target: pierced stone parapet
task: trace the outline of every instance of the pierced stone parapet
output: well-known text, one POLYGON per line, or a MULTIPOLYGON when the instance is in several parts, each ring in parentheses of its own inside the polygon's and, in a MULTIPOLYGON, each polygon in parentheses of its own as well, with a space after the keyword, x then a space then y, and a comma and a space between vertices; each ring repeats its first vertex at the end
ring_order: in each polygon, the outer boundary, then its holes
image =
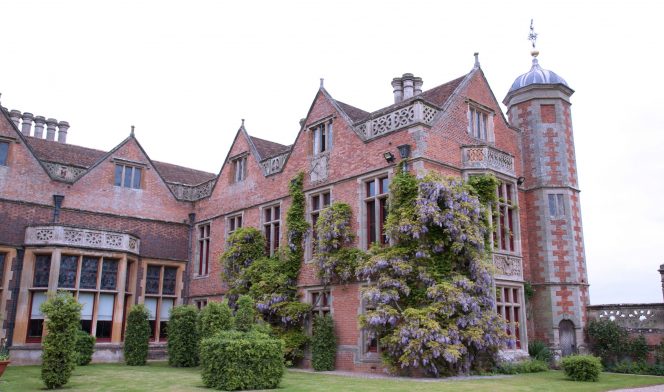
POLYGON ((74 182, 84 174, 87 170, 87 169, 75 166, 59 164, 60 163, 47 162, 43 162, 44 166, 45 166, 47 171, 52 178, 68 182, 74 182))
POLYGON ((653 303, 651 304, 619 304, 593 305, 588 307, 588 315, 590 319, 599 320, 609 320, 629 330, 651 331, 655 330, 664 331, 664 303, 653 303))
POLYGON ((517 256, 495 253, 493 255, 493 263, 496 269, 495 277, 500 279, 517 280, 523 280, 522 258, 517 256))
POLYGON ((289 156, 289 153, 285 153, 277 156, 266 159, 260 162, 262 168, 265 176, 281 172, 288 156, 289 156))
POLYGON ((421 101, 415 100, 411 105, 397 109, 380 116, 355 125, 356 132, 367 140, 376 137, 417 124, 431 125, 435 116, 439 111, 435 108, 428 105, 421 101))
POLYGON ((489 169, 512 176, 515 176, 514 157, 509 154, 489 146, 464 146, 462 149, 462 155, 463 169, 489 169))
POLYGON ((191 186, 182 184, 174 183, 166 183, 171 190, 177 199, 183 201, 195 201, 211 195, 211 194, 215 179, 211 180, 195 186, 191 186))
POLYGON ((25 239, 25 245, 54 246, 66 246, 90 248, 133 253, 138 255, 140 251, 140 239, 129 234, 105 231, 85 229, 62 226, 37 226, 26 228, 25 239))

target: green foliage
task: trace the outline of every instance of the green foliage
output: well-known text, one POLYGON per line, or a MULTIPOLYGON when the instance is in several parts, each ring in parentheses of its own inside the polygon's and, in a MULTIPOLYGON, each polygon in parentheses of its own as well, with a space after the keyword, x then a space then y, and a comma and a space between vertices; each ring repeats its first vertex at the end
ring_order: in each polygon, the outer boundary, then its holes
POLYGON ((591 349, 593 353, 601 358, 603 365, 609 367, 617 363, 623 356, 627 355, 629 342, 627 330, 618 325, 614 322, 606 319, 600 320, 592 320, 588 325, 587 330, 591 345, 591 349))
POLYGON ((497 189, 500 183, 500 182, 493 174, 489 173, 489 174, 469 176, 468 185, 470 186, 472 194, 477 196, 481 204, 486 205, 498 203, 498 198, 497 189))
POLYGON ((535 290, 532 285, 529 281, 525 281, 524 284, 524 294, 526 301, 530 301, 534 296, 535 294, 535 290))
POLYGON ((292 366, 299 362, 304 357, 306 345, 310 342, 310 337, 300 328, 275 328, 274 332, 284 343, 284 357, 286 366, 292 366))
POLYGON ((552 353, 549 348, 547 344, 541 341, 533 341, 528 343, 528 352, 531 358, 548 363, 552 361, 553 357, 552 353))
POLYGON ((248 267, 256 260, 265 256, 265 239, 262 233, 258 229, 251 227, 244 227, 238 229, 231 234, 227 241, 225 250, 220 258, 222 266, 222 277, 229 285, 229 293, 233 295, 241 294, 245 294, 249 288, 250 284, 244 276, 243 272, 248 267))
POLYGON ((639 334, 638 336, 630 339, 628 345, 629 343, 629 353, 633 361, 638 362, 645 362, 649 351, 648 345, 645 338, 643 334, 639 334))
POLYGON ((645 362, 634 362, 627 360, 623 360, 616 365, 609 368, 608 370, 612 372, 619 373, 632 374, 647 375, 664 376, 664 364, 649 364, 645 362))
POLYGON ((330 371, 335 369, 335 362, 337 349, 336 338, 334 330, 334 322, 330 315, 318 316, 314 319, 312 343, 311 347, 312 357, 312 366, 315 371, 330 371))
POLYGON ((664 340, 662 340, 659 345, 655 347, 654 354, 655 360, 657 364, 664 365, 664 340))
POLYGON ((181 305, 171 308, 170 318, 168 322, 168 340, 167 344, 169 365, 176 367, 193 367, 198 366, 199 360, 199 355, 198 351, 199 345, 199 334, 197 326, 198 316, 198 311, 196 307, 192 305, 181 305))
POLYGON ((204 339, 201 344, 201 373, 204 385, 210 388, 226 390, 268 389, 277 388, 284 372, 283 357, 283 341, 258 332, 251 332, 225 331, 213 337, 204 339))
POLYGON ((138 305, 133 305, 127 317, 126 325, 124 348, 124 355, 126 364, 130 366, 144 366, 147 360, 149 345, 150 327, 148 319, 150 314, 144 305, 140 304, 138 305))
POLYGON ((6 341, 7 340, 3 339, 0 342, 0 361, 8 361, 10 358, 10 354, 8 349, 6 345, 6 341))
POLYGON ((296 283, 297 278, 304 255, 304 248, 303 241, 310 226, 305 217, 305 197, 303 189, 304 177, 304 172, 299 172, 291 181, 289 185, 289 194, 291 198, 291 205, 287 213, 286 219, 288 247, 290 252, 287 254, 284 266, 284 271, 292 282, 292 285, 296 283))
POLYGON ((561 366, 565 374, 574 381, 591 381, 595 382, 599 380, 599 376, 602 370, 602 366, 600 358, 590 355, 573 355, 562 358, 561 366))
POLYGON ((235 318, 235 326, 238 331, 247 332, 251 330, 256 320, 256 316, 254 308, 254 302, 251 296, 243 295, 239 297, 237 303, 238 307, 236 311, 235 318))
POLYGON ((76 341, 77 365, 82 366, 88 365, 91 362, 94 351, 94 346, 96 342, 96 338, 90 334, 84 331, 80 330, 77 332, 76 341))
POLYGON ((507 362, 503 363, 498 366, 497 371, 502 374, 521 374, 530 373, 543 372, 548 370, 548 366, 546 362, 540 360, 534 359, 531 359, 518 362, 507 362))
POLYGON ((234 319, 232 313, 232 311, 226 302, 210 301, 200 312, 198 318, 198 326, 199 334, 201 339, 211 337, 222 331, 230 330, 234 328, 234 319))
POLYGON ((76 349, 77 334, 80 328, 81 306, 69 292, 59 292, 49 297, 41 306, 41 310, 45 315, 47 333, 43 341, 41 376, 42 380, 48 389, 60 388, 68 382, 76 363, 78 355, 76 349))

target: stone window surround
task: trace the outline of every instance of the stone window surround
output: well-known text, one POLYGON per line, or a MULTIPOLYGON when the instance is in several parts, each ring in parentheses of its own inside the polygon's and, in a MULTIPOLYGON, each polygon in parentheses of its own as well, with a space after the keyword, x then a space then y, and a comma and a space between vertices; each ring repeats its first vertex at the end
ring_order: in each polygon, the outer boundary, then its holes
POLYGON ((113 157, 110 161, 113 165, 114 174, 113 176, 114 182, 114 186, 116 187, 138 191, 142 190, 145 182, 145 172, 150 169, 147 163, 130 160, 116 157, 113 157), (124 184, 124 176, 126 171, 126 167, 132 167, 132 182, 131 186, 127 187, 124 184), (133 174, 135 168, 141 169, 141 176, 138 189, 133 186, 133 174), (117 166, 122 166, 121 183, 120 185, 115 185, 115 179, 116 171, 117 166))
POLYGON ((278 200, 280 201, 267 203, 259 206, 260 220, 260 225, 261 231, 265 236, 265 231, 266 225, 270 224, 270 229, 272 234, 270 241, 274 241, 274 224, 278 222, 278 239, 276 244, 267 244, 270 250, 270 256, 272 256, 278 251, 279 245, 282 239, 282 217, 283 213, 282 208, 282 200, 278 200), (265 211, 274 207, 279 207, 279 215, 278 219, 274 219, 268 222, 265 219, 265 211))
MULTIPOLYGON (((498 280, 494 283, 496 288, 501 288, 518 289, 518 302, 513 301, 507 304, 519 303, 519 330, 520 350, 527 350, 528 342, 526 308, 524 289, 523 284, 508 281, 498 280)), ((499 304, 496 296, 496 306, 495 310, 497 313, 497 308, 499 304)))
MULTIPOLYGON (((367 226, 367 212, 365 206, 365 198, 366 200, 365 191, 366 183, 371 180, 387 175, 390 183, 392 182, 394 175, 394 168, 383 169, 358 177, 357 179, 358 197, 359 213, 357 217, 358 231, 357 235, 359 248, 365 250, 369 248, 368 239, 366 235, 368 229, 367 226)), ((388 191, 388 204, 390 197, 388 191)))
MULTIPOLYGON (((0 254, 4 254, 5 259, 4 262, 4 270, 2 274, 2 281, 0 281, 0 315, 7 315, 7 310, 6 308, 8 300, 11 299, 12 292, 9 289, 9 283, 13 277, 13 272, 11 269, 12 263, 16 256, 16 249, 0 246, 0 254)), ((0 339, 7 339, 7 332, 4 328, 4 320, 0 320, 0 339)))
POLYGON ((225 223, 225 237, 226 239, 236 230, 240 228, 245 227, 244 224, 245 221, 244 216, 244 210, 238 212, 227 214, 224 219, 225 223), (235 219, 236 225, 233 231, 230 229, 231 221, 235 219), (237 225, 237 220, 238 216, 240 219, 240 226, 237 225))
MULTIPOLYGON (((521 234, 520 219, 519 194, 519 190, 515 179, 494 173, 495 176, 499 181, 512 184, 513 194, 514 192, 513 199, 514 210, 515 215, 513 219, 514 228, 513 232, 514 236, 514 250, 510 251, 494 247, 493 240, 493 236, 491 236, 491 242, 494 252, 510 255, 521 256, 521 234)), ((490 214, 490 222, 493 226, 493 214, 490 214)), ((480 172, 472 174, 486 174, 486 172, 480 172)))
POLYGON ((312 213, 314 212, 312 209, 312 200, 313 196, 321 195, 325 193, 330 193, 330 205, 334 202, 333 193, 333 185, 329 185, 324 187, 318 188, 311 190, 305 192, 305 219, 310 226, 310 232, 305 241, 305 263, 309 263, 313 262, 313 240, 313 230, 312 213))
POLYGON ((476 140, 480 140, 484 142, 493 143, 495 142, 494 122, 495 120, 495 111, 491 108, 487 106, 481 104, 471 99, 468 99, 464 102, 468 105, 467 112, 467 134, 476 140), (472 120, 471 115, 473 111, 482 113, 487 116, 487 119, 484 125, 485 125, 486 139, 478 138, 472 132, 474 128, 470 125, 472 120))
POLYGON ((332 287, 318 286, 312 286, 304 288, 305 291, 304 296, 305 303, 313 305, 310 314, 311 317, 305 326, 306 331, 310 337, 312 333, 314 315, 322 310, 327 310, 328 314, 334 319, 334 306, 333 308, 334 301, 332 293, 332 287), (328 301, 327 306, 322 309, 320 303, 316 306, 314 305, 313 300, 314 294, 319 293, 328 292, 328 301))
POLYGON ((206 297, 198 297, 196 298, 192 298, 191 301, 192 305, 196 306, 198 308, 197 309, 201 310, 209 303, 209 299, 206 297))
POLYGON ((173 299, 173 306, 177 306, 182 304, 182 298, 183 280, 185 267, 185 263, 174 261, 168 261, 152 259, 143 259, 141 263, 142 273, 140 284, 141 291, 138 303, 145 304, 146 298, 157 298, 157 306, 155 318, 156 328, 155 326, 154 337, 149 342, 154 343, 165 342, 165 340, 160 340, 160 316, 162 299, 173 299), (160 273, 159 294, 146 294, 147 272, 148 266, 158 266, 162 267, 162 272, 160 273), (163 267, 177 267, 175 293, 172 295, 162 294, 163 272, 163 267))
POLYGON ((243 182, 247 178, 248 174, 248 160, 249 152, 245 151, 229 158, 228 161, 231 166, 230 184, 235 184, 243 182), (238 164, 240 165, 241 173, 238 173, 238 164))
MULTIPOLYGON (((374 353, 365 351, 365 342, 368 337, 369 332, 363 329, 360 329, 358 344, 359 361, 362 362, 378 363, 382 362, 381 355, 381 348, 378 342, 377 348, 377 352, 374 353)), ((367 309, 367 305, 365 301, 362 296, 362 289, 369 287, 366 283, 358 287, 359 304, 358 311, 358 316, 366 313, 367 309)))
MULTIPOLYGON (((75 256, 86 256, 115 259, 119 260, 116 290, 111 291, 117 295, 114 307, 112 332, 110 343, 121 344, 123 332, 125 301, 133 301, 136 278, 136 270, 134 266, 137 262, 135 256, 126 253, 116 252, 108 252, 77 248, 61 247, 29 248, 25 250, 23 270, 21 277, 20 289, 17 301, 17 315, 24 315, 17 318, 13 338, 13 345, 24 345, 27 341, 27 329, 30 316, 32 297, 32 292, 55 292, 58 288, 60 262, 62 255, 75 256), (40 288, 33 288, 33 281, 35 260, 38 255, 50 255, 51 258, 48 287, 40 288), (125 287, 126 281, 126 274, 128 265, 130 269, 129 290, 125 287)), ((104 290, 95 290, 96 293, 112 292, 104 290)), ((97 301, 95 301, 95 309, 94 314, 96 314, 97 301)), ((93 315, 93 329, 96 320, 93 315)))
POLYGON ((305 129, 311 134, 310 139, 309 150, 313 156, 317 156, 321 154, 327 153, 331 151, 333 147, 333 127, 332 125, 337 116, 334 115, 328 115, 309 124, 305 125, 305 129), (321 125, 326 124, 326 149, 323 151, 316 151, 316 143, 315 139, 316 134, 315 130, 321 125))
POLYGON ((569 194, 566 189, 556 189, 554 190, 548 190, 544 192, 545 196, 545 201, 546 205, 545 208, 547 216, 552 220, 562 220, 566 219, 569 211, 570 211, 569 194), (556 212, 560 212, 560 207, 559 203, 560 199, 558 196, 562 196, 562 214, 551 215, 550 202, 549 198, 553 195, 555 203, 556 212))
POLYGON ((194 269, 194 273, 193 275, 194 279, 204 278, 209 277, 210 267, 210 257, 209 252, 212 248, 211 244, 212 220, 207 220, 196 224, 196 244, 194 269), (208 226, 207 247, 208 254, 207 255, 207 273, 203 274, 199 274, 200 260, 200 243, 203 239, 200 235, 200 229, 205 226, 208 226))

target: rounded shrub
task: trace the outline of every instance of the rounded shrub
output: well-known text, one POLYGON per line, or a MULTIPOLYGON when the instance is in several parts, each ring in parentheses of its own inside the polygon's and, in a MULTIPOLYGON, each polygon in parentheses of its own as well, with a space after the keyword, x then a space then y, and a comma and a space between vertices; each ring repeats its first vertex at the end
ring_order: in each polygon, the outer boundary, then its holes
POLYGON ((337 347, 336 342, 336 337, 334 331, 334 322, 330 315, 324 316, 317 316, 314 321, 313 330, 313 334, 311 346, 312 356, 312 366, 315 371, 329 371, 335 369, 335 363, 337 347))
POLYGON ((233 329, 234 327, 234 320, 231 309, 226 302, 221 302, 211 301, 200 311, 198 320, 200 339, 211 337, 220 332, 233 329))
POLYGON ((256 316, 253 299, 249 296, 243 295, 238 298, 237 305, 238 307, 235 316, 235 327, 238 331, 247 332, 251 330, 255 322, 256 316))
POLYGON ((85 331, 80 330, 77 332, 76 341, 77 365, 82 366, 88 365, 91 362, 94 351, 94 346, 96 342, 96 338, 85 331))
POLYGON ((202 380, 206 387, 225 390, 266 389, 277 388, 284 373, 283 354, 283 342, 260 332, 225 331, 218 334, 213 337, 204 339, 201 343, 201 360, 202 380))
POLYGON ((150 314, 144 305, 140 304, 138 305, 133 305, 127 317, 127 323, 125 335, 124 351, 125 361, 127 365, 134 366, 144 366, 147 360, 149 344, 150 328, 148 319, 150 314))
POLYGON ((562 368, 567 376, 573 380, 578 381, 597 381, 602 370, 602 366, 600 358, 590 355, 573 355, 563 358, 561 364, 562 368))
POLYGON ((177 367, 193 367, 198 366, 199 360, 199 355, 198 351, 199 345, 199 336, 197 328, 198 312, 197 308, 192 305, 183 305, 172 308, 168 325, 168 341, 167 345, 169 360, 169 365, 177 367))
POLYGON ((534 342, 529 342, 528 347, 528 352, 531 358, 548 363, 552 362, 553 356, 547 344, 541 341, 532 341, 534 342))
POLYGON ((58 388, 66 384, 70 378, 78 357, 76 349, 77 334, 79 330, 82 304, 81 306, 69 292, 58 292, 42 304, 40 309, 45 314, 47 333, 43 341, 41 377, 48 390, 58 388))

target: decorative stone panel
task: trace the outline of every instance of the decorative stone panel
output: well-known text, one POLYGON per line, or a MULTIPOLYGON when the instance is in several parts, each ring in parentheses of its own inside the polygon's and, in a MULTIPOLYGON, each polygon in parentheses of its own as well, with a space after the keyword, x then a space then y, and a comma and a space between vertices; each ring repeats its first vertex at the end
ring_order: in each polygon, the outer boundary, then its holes
POLYGON ((74 182, 84 174, 88 169, 69 165, 64 165, 57 163, 47 162, 43 162, 44 166, 51 177, 64 181, 70 182, 74 182))
POLYGON ((265 176, 281 172, 283 168, 285 162, 289 154, 290 153, 286 153, 270 158, 269 158, 260 162, 262 168, 265 176))
POLYGON ((375 118, 367 120, 355 126, 356 132, 367 140, 384 135, 391 132, 418 124, 422 124, 431 125, 435 116, 439 110, 420 101, 414 101, 411 105, 397 109, 375 118))
POLYGON ((515 174, 514 163, 514 158, 512 155, 489 146, 464 146, 462 149, 462 155, 463 169, 490 169, 507 175, 514 176, 515 174))
POLYGON ((328 165, 329 155, 326 153, 320 154, 312 158, 310 164, 310 180, 313 184, 322 182, 326 180, 328 176, 328 165))
POLYGON ((522 258, 517 256, 495 253, 493 255, 493 263, 496 269, 496 278, 512 280, 523 280, 522 258))
POLYGON ((129 234, 104 231, 61 226, 37 226, 35 227, 27 227, 25 234, 25 245, 52 246, 66 246, 90 248, 133 253, 138 255, 140 251, 140 239, 129 234))
POLYGON ((199 200, 205 197, 210 196, 215 181, 214 179, 195 186, 191 186, 182 184, 174 183, 167 183, 168 186, 174 194, 177 199, 183 201, 194 201, 199 200))

